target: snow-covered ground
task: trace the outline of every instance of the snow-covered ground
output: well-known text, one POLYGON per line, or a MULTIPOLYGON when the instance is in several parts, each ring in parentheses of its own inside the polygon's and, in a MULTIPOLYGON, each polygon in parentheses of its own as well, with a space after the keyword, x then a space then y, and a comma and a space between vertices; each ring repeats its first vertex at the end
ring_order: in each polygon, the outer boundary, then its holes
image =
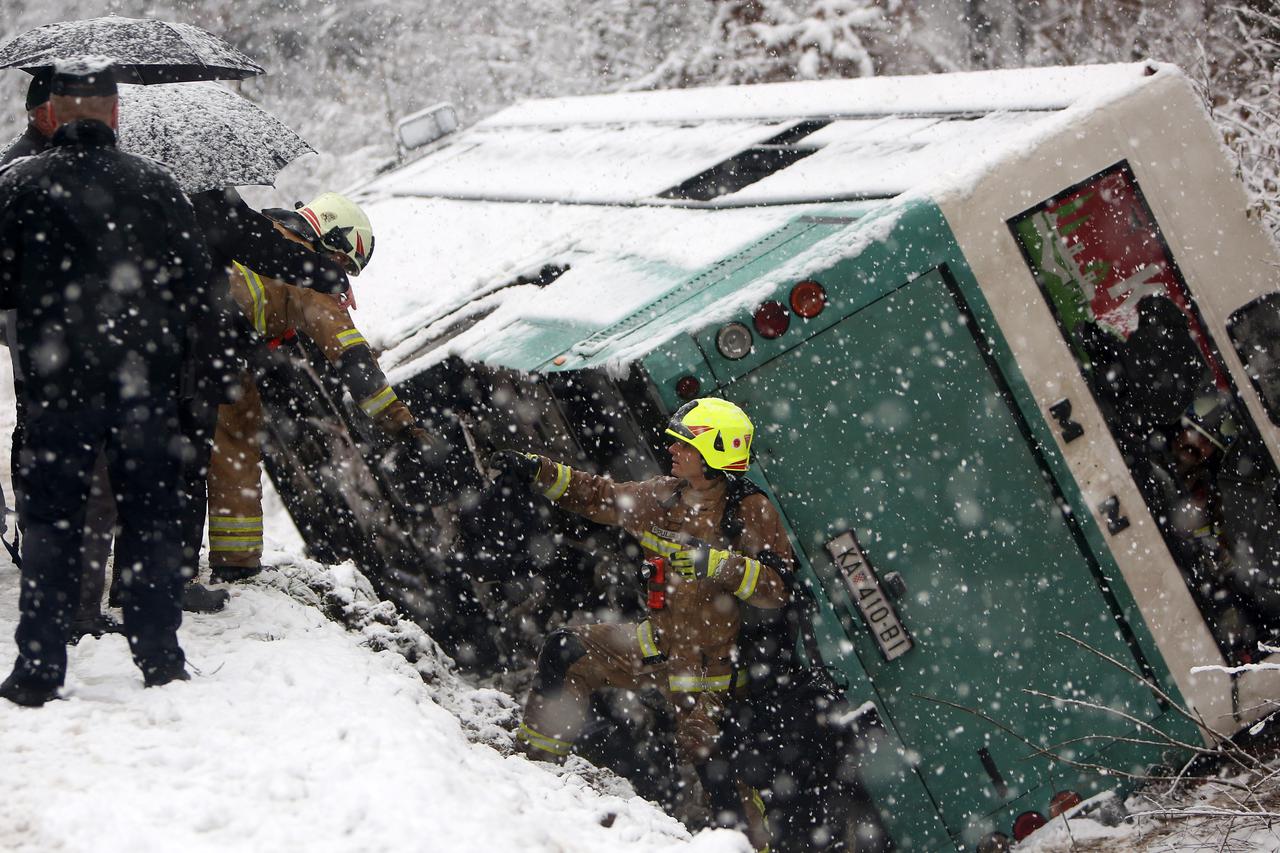
MULTIPOLYGON (((180 635, 196 675, 191 682, 145 691, 122 637, 88 638, 72 651, 65 699, 35 711, 0 702, 0 850, 227 850, 652 851, 677 849, 740 853, 746 844, 735 832, 705 833, 692 840, 680 824, 643 799, 599 794, 578 774, 546 768, 476 741, 483 718, 461 719, 437 701, 442 687, 426 684, 416 668, 393 650, 373 651, 355 634, 280 590, 263 585, 238 588, 224 613, 186 617, 180 635)), ((0 634, 8 645, 16 618, 17 574, 7 561, 0 568, 0 634)), ((511 700, 471 690, 455 682, 454 708, 500 713, 511 700)))
MULTIPOLYGON (((123 637, 87 638, 71 650, 65 700, 28 710, 0 700, 0 851, 390 850, 577 853, 686 850, 698 853, 746 853, 745 838, 729 831, 704 832, 692 838, 682 825, 608 775, 542 766, 510 753, 508 728, 516 710, 513 700, 493 690, 474 690, 455 676, 430 640, 369 598, 357 574, 320 566, 279 550, 268 555, 285 564, 256 584, 237 587, 224 613, 186 616, 180 632, 194 680, 145 691, 123 637), (350 631, 321 611, 344 607, 362 631, 350 631), (414 665, 400 652, 413 645, 414 665)), ((17 613, 18 573, 7 557, 0 561, 0 662, 7 674, 17 613)), ((12 387, 0 389, 0 459, 7 459, 12 387)), ((273 545, 290 548, 291 528, 278 509, 267 527, 282 534, 273 545)), ((0 476, 9 495, 7 464, 0 476)))

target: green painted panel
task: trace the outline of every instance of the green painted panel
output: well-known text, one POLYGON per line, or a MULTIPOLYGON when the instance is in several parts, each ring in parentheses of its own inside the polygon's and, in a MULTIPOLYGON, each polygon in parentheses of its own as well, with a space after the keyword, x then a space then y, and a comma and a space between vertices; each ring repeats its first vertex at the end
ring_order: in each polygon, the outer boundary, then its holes
MULTIPOLYGON (((755 333, 752 349, 745 357, 733 361, 723 357, 716 348, 715 337, 724 323, 734 319, 752 329, 754 304, 744 305, 739 314, 712 324, 695 334, 700 347, 706 353, 712 370, 721 383, 726 383, 777 357, 780 353, 797 346, 917 274, 941 265, 953 243, 950 231, 931 205, 918 201, 910 205, 885 207, 828 233, 820 250, 830 260, 827 268, 813 271, 813 277, 827 289, 828 307, 816 317, 808 320, 793 315, 786 333, 771 341, 755 333), (888 217, 892 217, 891 229, 885 225, 888 217)), ((785 258, 770 255, 756 259, 734 277, 740 286, 772 277, 785 258)), ((797 280, 782 280, 772 294, 773 299, 786 303, 797 280)))
POLYGON ((661 347, 645 356, 642 363, 669 412, 678 409, 685 401, 676 394, 676 386, 679 379, 685 376, 693 376, 709 394, 716 382, 704 355, 691 335, 679 335, 666 343, 661 347))
MULTIPOLYGON (((884 714, 884 703, 861 663, 857 651, 842 628, 842 622, 828 596, 815 594, 814 633, 823 662, 843 675, 847 683, 845 694, 852 707, 865 719, 867 704, 873 705, 875 715, 888 727, 879 732, 868 729, 861 747, 858 773, 868 790, 873 793, 873 804, 886 831, 900 850, 949 850, 955 848, 918 772, 914 751, 905 747, 884 714)), ((798 583, 818 593, 823 589, 823 581, 802 554, 798 554, 798 583)), ((776 494, 760 466, 754 463, 748 477, 767 491, 776 506, 776 494)), ((796 533, 785 514, 780 519, 790 539, 796 541, 796 533)))
POLYGON ((532 371, 545 362, 549 353, 559 353, 591 331, 588 325, 566 322, 555 322, 543 319, 517 319, 488 340, 486 348, 477 356, 478 360, 489 364, 517 370, 532 371))
POLYGON ((757 457, 810 563, 826 573, 825 542, 846 529, 854 529, 878 572, 900 571, 908 590, 898 610, 919 645, 895 662, 885 662, 830 577, 825 579, 858 657, 874 682, 890 722, 907 748, 918 756, 919 770, 952 833, 968 845, 990 825, 983 815, 998 812, 1020 796, 1050 780, 1047 761, 1027 758, 1028 748, 974 717, 927 701, 922 694, 982 707, 1045 747, 1074 737, 1127 733, 1112 717, 1047 708, 1021 691, 1029 687, 1096 700, 1148 719, 1161 713, 1150 693, 1055 637, 1054 629, 1067 631, 1126 661, 1132 656, 1045 479, 941 275, 930 272, 729 385, 727 395, 744 405, 759 425, 757 457), (1009 788, 1000 797, 978 754, 985 747, 1009 788))

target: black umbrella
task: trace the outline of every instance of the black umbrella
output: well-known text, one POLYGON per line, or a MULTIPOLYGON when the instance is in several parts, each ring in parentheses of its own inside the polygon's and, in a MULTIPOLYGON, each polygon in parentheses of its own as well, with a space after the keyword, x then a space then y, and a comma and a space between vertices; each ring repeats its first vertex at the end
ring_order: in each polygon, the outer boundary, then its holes
POLYGON ((149 157, 169 167, 184 190, 190 193, 229 186, 271 185, 281 168, 302 154, 315 152, 301 137, 273 115, 235 93, 214 83, 186 83, 160 86, 120 86, 119 137, 120 150, 149 157))
MULTIPOLYGON (((150 158, 168 167, 185 191, 191 193, 231 186, 272 185, 280 169, 304 153, 315 153, 309 144, 280 120, 248 100, 210 81, 167 85, 123 85, 119 87, 120 108, 119 112, 118 143, 122 151, 150 158)), ((0 149, 5 151, 17 142, 17 138, 0 149)))
POLYGON ((20 68, 29 72, 52 66, 57 60, 83 56, 101 56, 112 59, 119 82, 147 84, 226 79, 237 80, 263 73, 264 69, 223 40, 199 28, 187 24, 110 16, 47 24, 22 33, 0 46, 0 68, 20 68))

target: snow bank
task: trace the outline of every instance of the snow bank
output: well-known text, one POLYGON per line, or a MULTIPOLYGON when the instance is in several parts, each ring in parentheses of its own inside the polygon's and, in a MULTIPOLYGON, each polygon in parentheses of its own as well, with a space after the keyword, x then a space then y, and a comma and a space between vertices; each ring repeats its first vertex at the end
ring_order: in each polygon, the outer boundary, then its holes
MULTIPOLYGON (((561 768, 536 764, 510 752, 518 708, 512 698, 495 690, 473 688, 459 677, 437 645, 415 625, 401 622, 358 573, 348 567, 329 568, 276 549, 266 557, 280 564, 255 584, 237 586, 224 613, 185 617, 180 636, 195 678, 190 682, 145 691, 122 637, 87 638, 71 650, 66 699, 33 711, 0 700, 0 849, 8 851, 84 850, 144 852, 176 850, 445 851, 578 853, 687 850, 696 853, 744 853, 749 849, 742 835, 722 830, 690 836, 683 826, 634 793, 624 780, 580 762, 561 768)), ((0 658, 7 672, 17 615, 18 573, 6 556, 0 563, 0 658)), ((296 534, 276 501, 268 501, 270 545, 296 547, 296 534)), ((0 458, 7 458, 13 396, 7 369, 0 382, 0 458)), ((8 465, 0 473, 8 494, 8 465)))
MULTIPOLYGON (((740 853, 747 848, 737 833, 707 832, 690 841, 685 828, 615 780, 611 793, 597 793, 582 773, 545 767, 479 743, 509 744, 515 702, 494 690, 473 690, 458 678, 429 637, 400 624, 355 572, 302 561, 266 573, 264 584, 237 587, 224 613, 186 618, 180 635, 197 676, 189 683, 145 691, 122 637, 89 638, 73 649, 65 699, 35 711, 0 702, 0 753, 6 757, 0 780, 0 846, 7 850, 91 849, 100 850, 414 850, 641 851, 686 849, 708 853, 740 853), (345 617, 358 631, 349 632, 294 595, 345 617)), ((11 636, 16 616, 17 576, 11 563, 0 564, 0 635, 11 636)))

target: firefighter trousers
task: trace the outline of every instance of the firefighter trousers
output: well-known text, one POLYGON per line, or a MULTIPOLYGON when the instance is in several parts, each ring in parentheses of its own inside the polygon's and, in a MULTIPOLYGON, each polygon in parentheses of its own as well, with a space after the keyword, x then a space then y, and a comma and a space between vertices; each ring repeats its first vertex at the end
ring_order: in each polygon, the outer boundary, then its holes
POLYGON ((263 547, 262 489, 260 469, 261 457, 262 402, 255 383, 248 372, 241 377, 241 395, 236 402, 219 406, 212 453, 208 466, 208 505, 210 565, 244 568, 258 567, 263 547))
MULTIPOLYGON (((733 685, 731 672, 710 671, 691 662, 645 659, 643 649, 655 650, 651 625, 644 623, 609 623, 578 626, 553 633, 547 640, 539 659, 537 676, 524 710, 524 721, 517 734, 532 759, 555 761, 568 755, 586 720, 591 694, 598 689, 617 688, 638 691, 653 688, 661 693, 675 711, 677 753, 680 761, 695 767, 703 766, 714 754, 733 685)), ((758 850, 769 843, 761 802, 754 792, 742 787, 740 795, 747 834, 758 850)))

